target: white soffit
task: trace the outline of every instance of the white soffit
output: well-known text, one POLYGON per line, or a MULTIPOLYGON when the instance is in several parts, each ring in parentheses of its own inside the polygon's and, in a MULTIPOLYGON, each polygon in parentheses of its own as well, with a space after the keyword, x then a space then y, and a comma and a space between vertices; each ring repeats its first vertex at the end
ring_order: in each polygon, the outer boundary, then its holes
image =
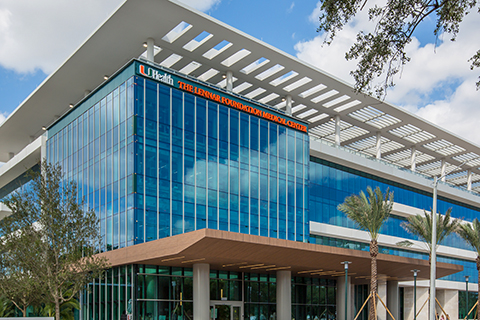
MULTIPOLYGON (((42 134, 41 126, 48 126, 68 111, 70 103, 76 104, 83 99, 85 90, 92 91, 104 82, 103 75, 111 75, 131 59, 142 55, 146 51, 142 44, 149 38, 153 38, 155 46, 154 62, 216 85, 222 82, 227 71, 232 71, 235 78, 234 91, 271 106, 283 109, 285 96, 290 95, 293 101, 292 110, 294 115, 309 123, 310 134, 314 137, 334 141, 334 123, 331 119, 338 115, 342 121, 340 137, 341 144, 351 149, 372 155, 372 137, 382 135, 382 158, 403 167, 410 168, 407 152, 415 148, 417 168, 427 175, 435 174, 439 171, 428 166, 443 160, 454 166, 462 163, 463 155, 480 155, 480 147, 459 137, 404 110, 369 96, 355 93, 350 85, 308 64, 209 16, 174 0, 127 0, 51 75, 28 97, 0 127, 0 161, 7 161, 11 152, 16 154, 35 138, 42 134)), ((479 175, 480 157, 475 156, 459 171, 471 169, 474 174, 479 175)), ((461 186, 465 186, 464 179, 451 179, 461 186)))

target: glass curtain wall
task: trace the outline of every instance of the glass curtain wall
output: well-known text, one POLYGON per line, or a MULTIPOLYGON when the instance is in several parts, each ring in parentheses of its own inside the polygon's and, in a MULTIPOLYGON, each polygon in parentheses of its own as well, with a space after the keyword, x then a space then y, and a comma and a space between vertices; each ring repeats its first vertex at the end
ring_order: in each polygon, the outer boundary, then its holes
POLYGON ((134 308, 134 287, 133 283, 134 275, 134 271, 133 266, 129 266, 115 267, 108 270, 103 279, 98 279, 88 285, 86 290, 81 293, 81 315, 80 319, 87 320, 94 320, 107 319, 118 320, 122 319, 122 315, 133 314, 134 308))
MULTIPOLYGON (((344 201, 346 197, 366 190, 367 186, 374 188, 379 186, 383 192, 388 188, 394 192, 394 201, 403 204, 421 209, 430 210, 432 203, 432 194, 404 185, 368 174, 320 159, 311 157, 310 168, 310 221, 326 223, 349 228, 355 228, 353 221, 347 219, 343 213, 337 210, 337 206, 344 201)), ((438 207, 439 212, 444 213, 447 209, 452 208, 452 216, 470 221, 479 215, 480 209, 444 198, 439 196, 438 207)), ((398 216, 391 216, 387 222, 382 226, 381 233, 409 239, 418 239, 401 227, 401 223, 406 219, 398 216)), ((455 233, 446 238, 442 244, 463 249, 471 250, 470 246, 455 233)))
POLYGON ((307 135, 207 100, 199 98, 174 88, 135 76, 135 172, 134 181, 135 203, 135 244, 204 228, 223 230, 300 241, 306 241, 308 233, 308 179, 309 145, 307 135))
POLYGON ((84 199, 88 207, 95 210, 100 220, 100 226, 103 239, 102 251, 123 247, 134 244, 134 187, 133 183, 134 179, 134 87, 133 77, 106 95, 85 112, 47 140, 47 161, 61 165, 67 181, 77 181, 79 199, 84 199))

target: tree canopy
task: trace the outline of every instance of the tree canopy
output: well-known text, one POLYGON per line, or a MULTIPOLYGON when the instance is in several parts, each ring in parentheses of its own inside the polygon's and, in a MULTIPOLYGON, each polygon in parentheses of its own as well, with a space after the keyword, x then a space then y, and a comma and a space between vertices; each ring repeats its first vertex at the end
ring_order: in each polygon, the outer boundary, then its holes
MULTIPOLYGON (((15 280, 26 296, 40 298, 43 303, 52 303, 55 307, 56 320, 60 319, 60 304, 71 301, 86 284, 101 276, 108 263, 104 258, 100 258, 96 255, 101 239, 98 219, 94 211, 86 209, 84 202, 78 200, 76 184, 64 179, 60 166, 49 164, 44 160, 40 172, 29 172, 33 180, 27 185, 1 201, 12 211, 11 215, 0 221, 0 233, 3 237, 0 247, 0 289, 11 299, 22 293, 12 292, 11 283, 15 280)), ((24 307, 37 301, 16 299, 24 307)))
MULTIPOLYGON (((355 82, 355 90, 371 94, 375 93, 379 97, 383 97, 389 87, 394 86, 394 77, 410 59, 406 52, 406 47, 411 41, 419 26, 428 19, 436 19, 436 25, 433 32, 436 37, 443 32, 449 34, 454 42, 460 29, 460 25, 466 15, 472 11, 480 11, 479 3, 475 0, 456 1, 446 0, 412 0, 408 1, 398 0, 385 1, 380 5, 372 1, 370 3, 366 0, 320 0, 321 6, 321 14, 319 18, 319 26, 317 31, 326 33, 326 43, 330 44, 334 39, 337 33, 361 10, 368 10, 369 19, 375 26, 372 32, 359 31, 357 35, 356 41, 345 55, 347 60, 358 59, 357 69, 351 72, 355 82), (377 85, 373 81, 380 76, 383 80, 381 84, 377 85)), ((469 60, 472 69, 480 66, 480 49, 469 60)), ((480 80, 476 84, 480 90, 480 80)))

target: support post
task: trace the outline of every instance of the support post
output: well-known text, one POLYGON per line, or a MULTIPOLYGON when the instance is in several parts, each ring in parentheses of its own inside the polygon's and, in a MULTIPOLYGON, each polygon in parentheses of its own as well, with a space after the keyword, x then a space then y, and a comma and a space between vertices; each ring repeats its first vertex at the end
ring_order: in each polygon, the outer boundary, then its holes
POLYGON ((445 159, 442 159, 441 162, 441 181, 444 182, 446 181, 446 177, 445 173, 446 169, 446 163, 445 159))
POLYGON ((416 148, 414 145, 411 149, 411 170, 414 171, 416 170, 416 148))
POLYGON ((381 132, 377 132, 376 135, 376 158, 379 159, 381 158, 381 132))
POLYGON ((210 294, 209 290, 210 286, 210 265, 205 263, 199 263, 193 265, 193 315, 194 319, 201 320, 209 320, 209 314, 210 294))
POLYGON ((335 145, 340 146, 341 141, 340 136, 341 127, 340 126, 340 116, 338 115, 336 116, 335 117, 335 145))
POLYGON ((152 38, 148 38, 147 41, 147 60, 151 62, 154 62, 154 39, 152 38))
POLYGON ((226 90, 230 92, 233 90, 233 72, 231 71, 227 71, 226 74, 226 90))
POLYGON ((287 95, 286 98, 286 114, 290 116, 292 115, 292 97, 291 95, 287 95))
POLYGON ((291 271, 282 270, 276 272, 277 280, 277 320, 288 320, 292 319, 291 310, 291 271))
POLYGON ((467 190, 470 191, 472 190, 472 173, 471 169, 469 169, 467 175, 467 190))

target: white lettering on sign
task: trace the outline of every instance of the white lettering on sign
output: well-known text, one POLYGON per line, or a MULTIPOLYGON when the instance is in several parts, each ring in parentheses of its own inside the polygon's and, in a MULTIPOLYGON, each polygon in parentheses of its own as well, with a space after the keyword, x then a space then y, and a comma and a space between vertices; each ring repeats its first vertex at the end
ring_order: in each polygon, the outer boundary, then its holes
POLYGON ((172 86, 174 85, 174 81, 170 75, 166 73, 161 74, 159 71, 151 68, 148 68, 146 72, 145 70, 145 66, 140 64, 139 69, 140 74, 141 74, 145 76, 156 80, 167 84, 172 86))

